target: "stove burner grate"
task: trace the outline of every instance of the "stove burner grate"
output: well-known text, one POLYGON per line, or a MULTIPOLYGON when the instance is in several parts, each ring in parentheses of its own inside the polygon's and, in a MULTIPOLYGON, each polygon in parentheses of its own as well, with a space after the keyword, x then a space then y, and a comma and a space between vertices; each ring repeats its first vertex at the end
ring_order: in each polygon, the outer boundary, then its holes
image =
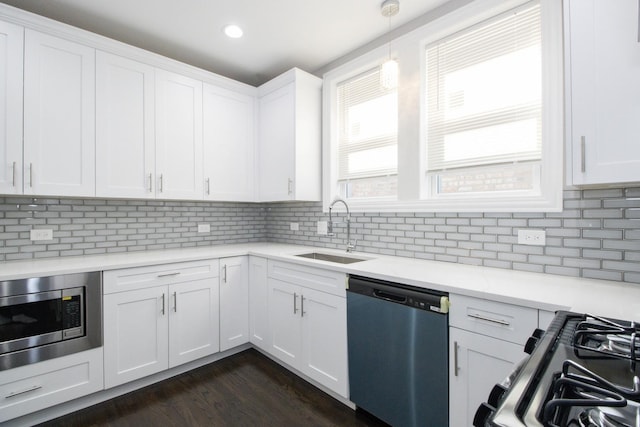
POLYGON ((636 366, 636 362, 640 361, 640 327, 633 322, 624 322, 624 324, 595 316, 587 315, 585 320, 577 324, 573 339, 573 345, 576 356, 583 359, 605 358, 626 359, 630 361, 630 369, 635 372, 636 366))
POLYGON ((544 425, 549 427, 572 426, 586 426, 590 427, 607 426, 619 427, 630 425, 623 422, 624 418, 618 416, 604 408, 622 408, 627 407, 628 403, 627 399, 636 402, 640 399, 640 380, 637 376, 633 376, 633 388, 626 388, 613 384, 577 363, 570 360, 565 360, 562 369, 554 381, 552 398, 544 405, 542 416, 544 425), (570 415, 572 408, 587 408, 581 411, 577 419, 573 420, 570 415))

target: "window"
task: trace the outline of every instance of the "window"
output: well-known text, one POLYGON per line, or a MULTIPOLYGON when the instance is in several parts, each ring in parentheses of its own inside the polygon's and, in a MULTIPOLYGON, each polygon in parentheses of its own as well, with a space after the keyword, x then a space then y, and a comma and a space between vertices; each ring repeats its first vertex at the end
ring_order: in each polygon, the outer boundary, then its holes
POLYGON ((558 211, 562 210, 562 189, 564 138, 563 130, 562 4, 556 0, 475 0, 391 42, 325 73, 323 91, 323 197, 325 210, 336 196, 346 197, 353 211, 525 212, 558 211), (391 54, 399 63, 398 87, 389 91, 380 84, 379 67, 391 54))
POLYGON ((497 18, 431 44, 426 49, 426 107, 426 153, 427 175, 432 195, 513 191, 539 191, 539 168, 542 152, 541 118, 542 114, 542 80, 540 6, 535 4, 522 10, 507 13, 497 18))
POLYGON ((341 197, 348 198, 395 197, 397 190, 397 90, 383 87, 380 80, 379 68, 375 68, 342 82, 337 85, 337 102, 339 135, 338 146, 338 178, 341 197))

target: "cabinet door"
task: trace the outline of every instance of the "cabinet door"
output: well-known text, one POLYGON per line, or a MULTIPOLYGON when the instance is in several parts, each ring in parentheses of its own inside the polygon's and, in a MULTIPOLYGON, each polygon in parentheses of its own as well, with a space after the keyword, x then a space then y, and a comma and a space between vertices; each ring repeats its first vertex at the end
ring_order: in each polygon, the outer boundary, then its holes
POLYGON ((302 356, 303 366, 302 370, 311 378, 326 386, 344 397, 348 397, 348 369, 346 303, 345 298, 303 288, 301 297, 302 343, 303 352, 302 356))
POLYGON ((260 176, 259 183, 260 201, 266 202, 271 201, 290 200, 294 198, 295 148, 295 117, 294 113, 295 103, 295 93, 294 84, 290 84, 261 97, 259 104, 259 170, 260 176))
POLYGON ((22 194, 22 140, 23 100, 22 90, 23 86, 23 37, 24 31, 22 27, 0 21, 0 61, 3 65, 0 69, 0 194, 22 194))
POLYGON ((156 69, 156 149, 157 197, 165 199, 189 199, 193 200, 202 199, 203 195, 202 160, 202 82, 178 74, 156 69))
POLYGON ((493 386, 506 378, 514 368, 517 363, 527 355, 523 351, 523 346, 455 328, 450 328, 450 364, 450 388, 449 409, 451 426, 471 426, 476 411, 480 404, 486 401, 493 386))
POLYGON ((219 351, 219 318, 218 314, 219 300, 218 277, 173 284, 169 288, 169 367, 173 367, 214 353, 219 351))
POLYGON ((153 181, 155 164, 154 109, 155 88, 153 67, 121 57, 98 51, 96 55, 96 196, 101 197, 120 197, 153 198, 155 189, 153 181))
POLYGON ((168 296, 166 287, 151 288, 105 295, 104 300, 104 343, 105 365, 105 387, 108 388, 150 375, 168 368, 168 296))
POLYGON ((27 29, 25 33, 24 84, 24 193, 37 195, 94 196, 95 190, 95 50, 86 46, 27 29))
POLYGON ((220 350, 224 351, 249 341, 249 305, 248 282, 248 260, 246 256, 226 258, 220 259, 220 350))
POLYGON ((251 256, 249 259, 249 310, 250 330, 249 334, 250 342, 263 350, 268 351, 269 333, 268 294, 267 271, 267 259, 251 256))
POLYGON ((254 201, 254 133, 255 97, 242 94, 207 84, 203 86, 203 148, 205 199, 210 200, 237 201, 254 201))
POLYGON ((300 363, 302 347, 301 336, 301 328, 302 324, 300 316, 300 288, 287 282, 269 278, 268 281, 268 302, 270 338, 269 352, 274 356, 293 367, 300 369, 302 364, 300 363))
POLYGON ((618 183, 640 181, 640 101, 640 50, 638 46, 638 27, 639 5, 637 0, 572 0, 568 3, 570 56, 571 109, 573 160, 573 184, 618 183))

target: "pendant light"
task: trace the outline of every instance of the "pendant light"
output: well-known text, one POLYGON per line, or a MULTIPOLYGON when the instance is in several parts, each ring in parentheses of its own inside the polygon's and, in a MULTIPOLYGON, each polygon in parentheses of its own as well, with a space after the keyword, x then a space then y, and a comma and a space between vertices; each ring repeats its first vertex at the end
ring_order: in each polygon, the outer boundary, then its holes
POLYGON ((381 86, 387 89, 392 89, 397 87, 398 73, 398 64, 396 60, 391 58, 391 17, 396 15, 399 11, 399 0, 385 0, 381 6, 381 13, 383 16, 388 18, 388 32, 387 34, 389 38, 388 43, 388 59, 381 65, 380 72, 380 80, 381 86))

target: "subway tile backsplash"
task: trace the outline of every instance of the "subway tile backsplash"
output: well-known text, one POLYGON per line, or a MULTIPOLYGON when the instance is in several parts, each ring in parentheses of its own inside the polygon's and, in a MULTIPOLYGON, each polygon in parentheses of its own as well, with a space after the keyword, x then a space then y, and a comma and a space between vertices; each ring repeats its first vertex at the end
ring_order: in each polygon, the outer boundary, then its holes
POLYGON ((164 201, 80 199, 58 199, 5 197, 0 199, 0 261, 136 251, 264 241, 266 233, 265 214, 266 208, 260 204, 164 201), (29 231, 33 228, 53 228, 53 241, 31 241, 29 231), (197 233, 198 223, 210 224, 210 233, 197 233))
MULTIPOLYGON (((357 250, 367 252, 501 268, 582 277, 640 283, 640 187, 588 190, 568 190, 564 192, 564 210, 558 213, 386 213, 379 214, 352 213, 352 238, 358 239, 357 250), (546 246, 526 246, 517 244, 517 230, 526 228, 546 230, 546 246)), ((317 236, 315 222, 328 219, 328 214, 322 212, 321 203, 271 203, 267 209, 267 230, 266 237, 268 241, 303 244, 344 249, 346 242, 346 231, 343 213, 336 214, 336 237, 317 236), (289 222, 299 222, 299 231, 289 231, 289 222)))
MULTIPOLYGON (((564 211, 557 213, 352 213, 352 238, 356 238, 358 251, 509 269, 640 283, 640 187, 569 191, 564 192, 564 211), (524 228, 545 229, 546 246, 526 246, 517 244, 517 231, 524 228)), ((329 219, 319 202, 243 203, 80 199, 0 197, 0 261, 238 243, 267 241, 337 248, 345 248, 346 232, 343 213, 337 212, 336 238, 316 234, 316 222, 329 219), (54 240, 30 242, 29 231, 33 228, 52 228, 54 240), (210 233, 197 233, 197 223, 208 223, 212 227, 210 233), (299 231, 290 231, 290 222, 299 223, 299 231)))

